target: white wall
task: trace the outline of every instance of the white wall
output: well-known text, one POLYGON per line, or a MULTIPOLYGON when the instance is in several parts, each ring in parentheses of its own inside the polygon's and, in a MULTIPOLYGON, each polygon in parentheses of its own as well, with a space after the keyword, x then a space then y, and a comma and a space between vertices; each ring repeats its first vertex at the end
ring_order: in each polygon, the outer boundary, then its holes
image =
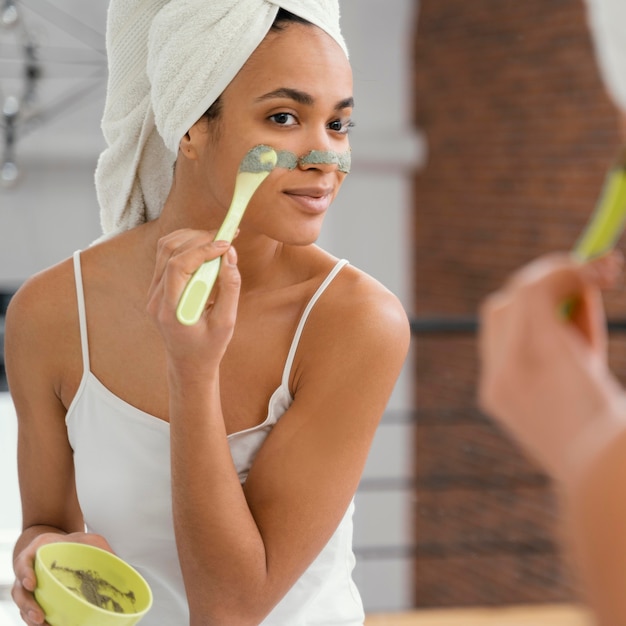
POLYGON ((69 256, 74 250, 84 247, 100 233, 97 204, 93 187, 93 173, 96 159, 92 156, 78 161, 70 156, 60 155, 54 159, 27 156, 20 160, 24 173, 20 186, 12 190, 0 190, 0 289, 6 289, 21 284, 25 278, 69 256))
MULTIPOLYGON (((409 312, 412 308, 411 238, 412 226, 411 173, 424 159, 424 147, 411 125, 410 52, 417 2, 413 0, 341 0, 344 33, 349 46, 355 78, 356 126, 353 133, 353 170, 327 219, 319 244, 374 276, 397 294, 409 312)), ((16 286, 33 273, 70 255, 76 249, 88 245, 99 234, 99 219, 93 184, 93 172, 98 153, 102 146, 98 120, 102 104, 98 99, 30 135, 18 148, 24 178, 15 190, 0 190, 0 289, 16 286)), ((409 559, 394 557, 393 552, 413 543, 412 500, 409 490, 366 488, 358 494, 355 522, 355 549, 361 554, 355 574, 368 611, 409 608, 411 604, 412 566, 409 559), (371 556, 383 549, 383 557, 371 556)), ((412 422, 404 420, 413 410, 413 358, 409 358, 390 402, 365 471, 364 483, 386 479, 401 481, 412 476, 414 439, 412 422)), ((0 511, 5 510, 5 502, 16 502, 11 474, 3 474, 0 511)), ((0 408, 0 424, 8 423, 6 415, 0 408)), ((103 0, 97 1, 99 20, 102 16, 103 0)), ((88 3, 81 3, 76 10, 84 10, 88 3)), ((12 460, 0 450, 8 464, 12 460)), ((0 528, 8 521, 0 517, 0 528)))
MULTIPOLYGON (((38 99, 35 109, 39 110, 44 120, 21 130, 16 155, 23 177, 16 189, 7 190, 0 187, 0 290, 19 285, 28 276, 67 257, 77 248, 85 246, 99 234, 99 219, 93 183, 93 173, 97 157, 103 145, 99 124, 105 87, 105 80, 89 78, 98 72, 103 73, 105 16, 108 0, 53 0, 48 3, 24 0, 18 3, 21 8, 23 21, 42 49, 39 55, 43 66, 42 78, 37 89, 38 99), (64 104, 65 96, 81 90, 84 95, 64 104)), ((4 62, 0 76, 0 110, 7 96, 20 96, 23 88, 20 78, 23 69, 18 62, 4 62)), ((5 53, 10 60, 22 39, 18 28, 0 29, 0 60, 5 53)), ((0 158, 3 154, 3 142, 0 142, 0 158)))
MULTIPOLYGON (((420 136, 412 126, 411 48, 418 4, 415 0, 341 0, 343 31, 348 44, 355 81, 355 127, 352 135, 353 169, 327 218, 320 244, 338 256, 344 257, 382 282, 400 298, 409 313, 412 309, 412 175, 425 159, 425 147, 420 136)), ((356 579, 368 611, 397 610, 412 607, 413 566, 407 550, 414 542, 413 503, 412 490, 401 486, 413 476, 414 426, 410 419, 413 412, 413 357, 409 355, 374 442, 364 475, 363 489, 357 494, 355 520, 356 579)))

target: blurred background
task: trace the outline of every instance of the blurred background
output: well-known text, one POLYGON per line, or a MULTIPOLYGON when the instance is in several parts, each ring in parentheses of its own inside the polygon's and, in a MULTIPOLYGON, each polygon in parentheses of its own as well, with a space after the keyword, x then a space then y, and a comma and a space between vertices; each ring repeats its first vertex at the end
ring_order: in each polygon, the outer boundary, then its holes
MULTIPOLYGON (((594 59, 583 0, 340 0, 355 78, 356 124, 352 137, 354 168, 327 219, 320 244, 376 277, 400 297, 412 321, 413 346, 381 424, 357 496, 355 524, 356 578, 369 613, 439 608, 576 602, 580 596, 561 546, 555 490, 540 470, 475 405, 477 304, 517 266, 546 251, 571 248, 594 205, 606 171, 619 147, 618 113, 607 98, 594 59)), ((106 82, 104 39, 107 0, 0 0, 0 314, 15 290, 30 275, 89 245, 101 232, 92 174, 103 143, 99 127, 106 82)), ((15 459, 15 417, 3 377, 0 357, 0 598, 8 599, 10 552, 20 525, 15 459)), ((616 292, 606 299, 612 323, 611 356, 618 377, 626 374, 626 353, 620 319, 626 317, 626 297, 616 292)))

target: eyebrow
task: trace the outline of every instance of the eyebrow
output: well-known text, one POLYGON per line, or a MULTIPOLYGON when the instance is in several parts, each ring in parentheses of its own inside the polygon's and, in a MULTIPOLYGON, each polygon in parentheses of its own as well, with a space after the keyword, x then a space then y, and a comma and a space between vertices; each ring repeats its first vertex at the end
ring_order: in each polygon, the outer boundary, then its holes
MULTIPOLYGON (((296 89, 286 87, 282 87, 265 94, 257 98, 256 101, 259 102, 276 98, 285 98, 293 100, 298 103, 309 106, 314 105, 314 98, 309 94, 296 89)), ((338 102, 334 108, 338 111, 347 108, 354 108, 354 97, 348 97, 338 102)))

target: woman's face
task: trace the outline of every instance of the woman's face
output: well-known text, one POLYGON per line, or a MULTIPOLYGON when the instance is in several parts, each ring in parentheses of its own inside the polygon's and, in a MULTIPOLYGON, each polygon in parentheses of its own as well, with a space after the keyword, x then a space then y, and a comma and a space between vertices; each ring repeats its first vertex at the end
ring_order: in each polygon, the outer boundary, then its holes
MULTIPOLYGON (((221 218, 229 206, 239 165, 246 153, 255 145, 266 144, 276 149, 290 151, 300 158, 313 150, 343 153, 349 150, 348 130, 351 124, 352 101, 352 74, 348 60, 339 45, 320 28, 289 22, 282 31, 271 31, 223 93, 220 117, 206 128, 207 121, 202 120, 192 130, 203 142, 196 168, 198 190, 210 209, 221 218)), ((326 210, 336 195, 346 175, 334 164, 300 165, 294 169, 276 168, 258 189, 249 205, 241 225, 241 233, 256 232, 287 243, 298 244, 311 243, 317 239, 326 210)))

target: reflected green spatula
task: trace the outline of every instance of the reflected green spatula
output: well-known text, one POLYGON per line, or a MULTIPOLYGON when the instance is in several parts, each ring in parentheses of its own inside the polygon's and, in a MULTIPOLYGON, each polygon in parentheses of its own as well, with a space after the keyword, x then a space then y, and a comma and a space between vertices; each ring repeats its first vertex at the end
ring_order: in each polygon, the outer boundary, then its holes
POLYGON ((613 166, 607 174, 602 192, 595 209, 586 227, 574 248, 573 253, 580 261, 588 261, 603 255, 611 250, 617 242, 623 230, 626 220, 626 148, 624 148, 613 166))
MULTIPOLYGON (((619 239, 626 224, 626 147, 624 147, 612 167, 607 174, 601 194, 593 213, 573 250, 573 255, 583 263, 599 257, 609 252, 616 244, 619 239)), ((571 318, 578 301, 573 298, 566 301, 562 307, 562 313, 564 317, 571 318)))
MULTIPOLYGON (((227 241, 232 242, 244 213, 251 198, 259 186, 274 168, 277 161, 277 154, 271 147, 260 145, 251 149, 241 162, 236 179, 234 192, 232 201, 223 223, 215 236, 215 240, 227 241)), ((178 304, 176 314, 178 321, 185 325, 192 325, 198 322, 203 312, 219 272, 221 264, 221 256, 210 261, 203 263, 192 276, 185 288, 178 304)))

